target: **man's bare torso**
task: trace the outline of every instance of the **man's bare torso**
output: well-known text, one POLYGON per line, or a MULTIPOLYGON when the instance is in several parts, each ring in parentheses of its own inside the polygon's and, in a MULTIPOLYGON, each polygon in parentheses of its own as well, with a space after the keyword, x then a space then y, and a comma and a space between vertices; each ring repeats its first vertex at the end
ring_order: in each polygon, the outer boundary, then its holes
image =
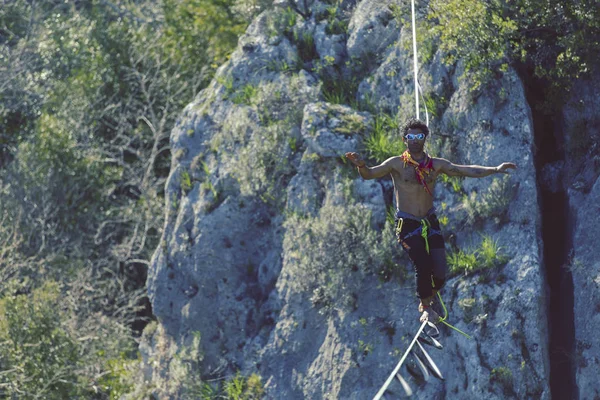
MULTIPOLYGON (((395 157, 391 174, 394 186, 394 191, 396 199, 396 204, 399 210, 412 214, 418 217, 424 217, 433 206, 433 198, 417 180, 414 167, 408 165, 405 167, 403 162, 400 157, 395 157)), ((436 167, 436 159, 433 157, 434 165, 434 170, 426 177, 426 181, 431 193, 434 193, 436 179, 439 173, 436 167)))

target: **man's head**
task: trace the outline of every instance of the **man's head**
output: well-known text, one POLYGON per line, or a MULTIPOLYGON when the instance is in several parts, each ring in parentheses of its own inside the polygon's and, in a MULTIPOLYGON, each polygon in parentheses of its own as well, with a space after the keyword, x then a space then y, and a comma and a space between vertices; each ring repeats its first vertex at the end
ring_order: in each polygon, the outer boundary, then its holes
POLYGON ((426 124, 422 121, 418 119, 411 119, 401 128, 401 132, 403 136, 403 140, 408 149, 409 149, 410 153, 417 154, 423 151, 424 145, 426 139, 429 134, 429 130, 426 124))

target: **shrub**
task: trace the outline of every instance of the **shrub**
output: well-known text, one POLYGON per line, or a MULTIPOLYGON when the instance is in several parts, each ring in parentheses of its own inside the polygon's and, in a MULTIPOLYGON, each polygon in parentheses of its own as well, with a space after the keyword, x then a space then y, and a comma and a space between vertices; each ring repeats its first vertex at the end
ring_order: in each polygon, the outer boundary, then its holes
POLYGON ((481 269, 477 262, 477 258, 475 253, 464 252, 461 250, 449 253, 447 256, 447 260, 451 274, 468 273, 481 269))
POLYGON ((348 20, 341 16, 337 5, 332 5, 327 8, 327 19, 328 23, 325 32, 328 34, 334 34, 334 35, 347 33, 348 25, 348 20))
POLYGON ((460 193, 463 191, 461 183, 464 178, 465 177, 455 176, 449 176, 445 174, 440 174, 440 178, 443 183, 448 186, 450 186, 455 193, 460 193))
POLYGON ((124 395, 128 394, 134 390, 135 377, 138 372, 140 361, 141 360, 129 358, 127 354, 122 354, 121 357, 107 360, 106 366, 107 372, 98 379, 98 386, 102 388, 109 394, 110 400, 120 400, 124 395))
POLYGON ((49 282, 40 288, 35 290, 29 295, 5 296, 0 302, 0 363, 4 372, 0 377, 5 396, 19 398, 24 394, 29 398, 48 398, 53 399, 72 398, 83 394, 78 384, 78 343, 64 328, 64 324, 67 320, 64 309, 61 304, 58 283, 49 282))
POLYGON ((248 84, 244 86, 243 85, 242 89, 237 92, 233 95, 232 100, 236 104, 241 104, 250 105, 253 103, 257 93, 257 87, 251 84, 248 84))
POLYGON ((501 254, 501 248, 498 244, 496 240, 494 240, 489 236, 484 236, 480 247, 477 251, 478 259, 481 264, 483 269, 492 268, 505 263, 510 259, 505 255, 501 254))
POLYGON ((488 188, 484 192, 480 194, 473 192, 470 195, 463 198, 463 207, 467 213, 469 224, 475 224, 482 223, 489 220, 493 220, 497 224, 503 222, 506 217, 509 205, 516 191, 516 187, 511 182, 509 176, 505 176, 500 179, 494 179, 488 188))
POLYGON ((293 152, 288 142, 289 132, 285 124, 278 124, 253 132, 247 144, 239 150, 237 154, 232 160, 234 174, 239 183, 242 194, 259 196, 263 201, 273 204, 280 204, 283 200, 281 194, 285 189, 287 181, 293 171, 293 167, 290 162, 290 157, 293 152))
POLYGON ((447 260, 451 274, 456 274, 463 273, 468 274, 476 271, 487 270, 506 264, 510 259, 505 255, 501 254, 501 247, 490 236, 484 236, 482 241, 480 247, 473 251, 466 251, 459 250, 454 252, 450 252, 447 256, 447 260))
POLYGON ((466 71, 472 76, 473 90, 492 81, 508 69, 508 65, 515 62, 535 66, 529 74, 548 81, 551 87, 549 101, 562 101, 561 97, 576 78, 591 73, 590 65, 594 65, 598 59, 597 43, 600 36, 600 9, 594 1, 564 3, 558 0, 531 0, 519 3, 519 10, 510 10, 516 3, 491 2, 484 0, 433 0, 428 8, 430 20, 436 23, 435 30, 440 36, 441 48, 446 55, 446 61, 452 63, 458 60, 463 60, 466 71), (586 31, 585 41, 580 33, 586 31))
POLYGON ((490 373, 490 382, 497 382, 503 389, 504 393, 511 393, 513 390, 513 375, 511 370, 507 367, 498 367, 493 369, 490 373))
POLYGON ((325 70, 325 72, 321 72, 322 86, 322 92, 324 100, 329 103, 336 104, 355 104, 355 96, 359 82, 354 78, 344 78, 340 73, 328 71, 325 70))
POLYGON ((369 158, 381 162, 391 157, 401 155, 406 149, 401 136, 398 132, 399 124, 398 120, 387 114, 379 114, 375 119, 372 133, 364 141, 364 145, 369 158))
POLYGON ((393 256, 396 250, 393 230, 388 224, 381 233, 371 227, 371 214, 369 210, 358 204, 333 205, 330 200, 320 210, 318 215, 305 217, 297 214, 290 214, 284 224, 287 230, 284 240, 284 249, 287 256, 284 262, 294 275, 294 290, 307 292, 312 294, 311 300, 321 313, 327 313, 336 308, 351 308, 354 301, 351 295, 358 290, 365 274, 371 274, 379 276, 381 272, 390 269, 400 269, 394 262, 393 256))
POLYGON ((306 62, 311 61, 319 57, 317 52, 313 34, 309 32, 304 32, 301 36, 296 39, 297 43, 298 53, 300 59, 306 62))
POLYGON ((242 376, 238 373, 237 375, 226 382, 224 386, 224 392, 228 400, 260 400, 264 394, 263 384, 259 375, 253 374, 246 378, 242 376))

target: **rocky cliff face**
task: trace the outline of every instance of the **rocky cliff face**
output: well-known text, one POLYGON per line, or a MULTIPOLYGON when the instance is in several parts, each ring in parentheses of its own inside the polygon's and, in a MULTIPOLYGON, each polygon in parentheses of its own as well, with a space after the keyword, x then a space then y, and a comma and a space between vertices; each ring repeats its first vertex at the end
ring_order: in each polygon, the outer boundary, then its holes
MULTIPOLYGON (((383 2, 366 0, 357 4, 343 3, 334 15, 329 4, 316 1, 297 10, 278 8, 261 14, 249 28, 229 62, 220 68, 214 81, 184 111, 171 136, 173 163, 166 189, 166 224, 161 245, 157 248, 148 277, 148 290, 160 328, 148 333, 142 348, 146 364, 146 378, 154 380, 158 397, 182 397, 173 372, 173 355, 199 336, 204 376, 257 372, 264 380, 267 399, 371 399, 393 368, 419 324, 412 267, 395 242, 387 213, 392 204, 390 179, 364 181, 340 156, 347 151, 365 152, 365 140, 381 130, 382 115, 388 114, 402 121, 413 116, 410 32, 383 2)), ((450 252, 481 252, 485 235, 499 246, 490 269, 452 276, 442 294, 450 311, 449 322, 473 336, 471 340, 449 329, 442 327, 443 351, 432 353, 447 380, 420 385, 411 380, 417 398, 550 399, 547 303, 542 256, 541 223, 534 158, 534 125, 522 83, 511 69, 484 90, 472 93, 468 79, 460 79, 462 66, 445 67, 441 62, 442 55, 433 48, 419 74, 426 96, 434 100, 429 151, 460 164, 496 165, 509 160, 520 166, 512 176, 442 182, 437 186, 436 201, 450 252)), ((597 211, 598 182, 573 195, 571 204, 581 216, 581 243, 590 243, 576 251, 577 260, 600 269, 593 252, 594 226, 586 227, 585 214, 597 211)), ((594 340, 581 341, 580 384, 593 385, 594 340)), ((581 284, 594 299, 599 278, 582 272, 581 284)), ((591 317, 595 302, 582 298, 591 317)), ((591 329, 577 334, 591 339, 591 329)))
POLYGON ((600 346, 597 340, 593 339, 600 323, 598 315, 600 308, 600 257, 598 253, 600 240, 600 227, 597 222, 600 211, 600 135, 600 100, 598 96, 600 88, 600 75, 591 79, 581 80, 575 84, 571 96, 563 112, 560 130, 562 134, 566 159, 562 170, 560 190, 564 190, 567 196, 568 206, 565 211, 568 221, 566 227, 568 250, 564 263, 565 275, 560 283, 566 290, 566 295, 570 295, 569 290, 574 287, 571 302, 573 309, 566 311, 573 322, 574 333, 568 334, 571 339, 569 351, 574 352, 573 367, 575 374, 575 381, 580 398, 600 398, 600 387, 598 380, 600 346))

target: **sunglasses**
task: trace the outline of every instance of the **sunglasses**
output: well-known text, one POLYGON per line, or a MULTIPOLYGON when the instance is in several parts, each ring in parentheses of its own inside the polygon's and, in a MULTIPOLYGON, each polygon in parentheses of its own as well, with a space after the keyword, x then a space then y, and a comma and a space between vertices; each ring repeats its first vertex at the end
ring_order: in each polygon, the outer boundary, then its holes
POLYGON ((417 134, 408 133, 410 134, 405 135, 405 138, 409 140, 422 140, 425 138, 425 134, 421 133, 417 134))

